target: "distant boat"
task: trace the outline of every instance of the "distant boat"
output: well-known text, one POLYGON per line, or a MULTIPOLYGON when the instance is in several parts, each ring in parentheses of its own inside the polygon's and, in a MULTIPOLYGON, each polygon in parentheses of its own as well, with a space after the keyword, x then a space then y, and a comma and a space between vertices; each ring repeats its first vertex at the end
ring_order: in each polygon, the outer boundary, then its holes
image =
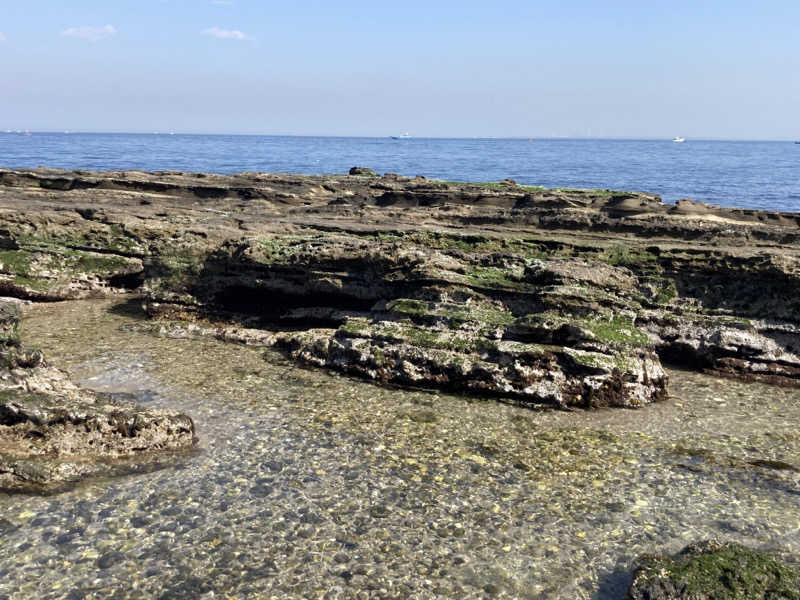
POLYGON ((410 134, 406 132, 398 136, 391 136, 391 139, 398 140, 405 139, 409 139, 411 138, 410 134))
POLYGON ((685 142, 685 138, 680 137, 676 137, 672 139, 672 142, 677 143, 681 143, 685 142))

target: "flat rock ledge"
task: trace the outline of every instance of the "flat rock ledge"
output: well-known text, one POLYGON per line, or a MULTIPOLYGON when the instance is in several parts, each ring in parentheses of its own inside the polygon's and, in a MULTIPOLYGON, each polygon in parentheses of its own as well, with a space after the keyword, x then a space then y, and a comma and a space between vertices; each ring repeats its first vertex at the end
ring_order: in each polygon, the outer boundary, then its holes
POLYGON ((477 184, 382 175, 360 166, 347 175, 308 176, 255 173, 220 175, 199 173, 118 171, 0 170, 0 293, 37 302, 135 292, 143 297, 148 314, 173 330, 212 323, 223 340, 243 336, 281 349, 300 362, 335 369, 383 383, 451 389, 561 407, 639 407, 664 398, 667 380, 661 361, 715 374, 788 386, 800 386, 800 214, 716 207, 687 200, 667 206, 656 196, 638 192, 538 188, 505 181, 477 184))
POLYGON ((800 600, 800 569, 789 565, 769 554, 753 550, 739 544, 705 541, 688 546, 673 558, 648 555, 641 558, 628 593, 628 600, 800 600))
POLYGON ((192 418, 174 411, 146 408, 117 400, 110 395, 97 393, 76 386, 63 371, 46 365, 41 351, 25 349, 8 332, 16 327, 15 307, 0 300, 0 311, 6 335, 0 342, 0 492, 50 493, 59 492, 89 477, 108 476, 157 468, 167 460, 174 461, 174 452, 190 450, 197 442, 192 418))

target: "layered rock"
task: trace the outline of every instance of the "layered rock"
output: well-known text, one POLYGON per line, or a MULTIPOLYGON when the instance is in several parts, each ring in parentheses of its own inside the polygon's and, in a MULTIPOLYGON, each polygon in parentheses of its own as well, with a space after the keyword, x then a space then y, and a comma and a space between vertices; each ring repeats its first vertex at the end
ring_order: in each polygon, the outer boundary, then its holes
POLYGON ((800 303, 796 300, 800 270, 800 218, 794 214, 723 208, 685 201, 665 206, 657 196, 631 192, 535 188, 514 183, 461 184, 386 174, 383 178, 363 167, 349 175, 305 176, 246 173, 230 176, 179 173, 24 171, 0 171, 0 239, 7 255, 0 272, 7 293, 37 300, 142 290, 151 315, 166 319, 215 321, 225 339, 257 339, 280 346, 299 360, 387 382, 452 388, 559 406, 638 406, 663 397, 665 380, 659 360, 738 377, 795 385, 800 379, 800 303), (242 335, 223 324, 251 328, 242 335))
MULTIPOLYGON (((257 239, 228 244, 210 257, 198 278, 182 291, 181 315, 196 311, 247 315, 256 323, 304 329, 274 337, 294 358, 385 382, 460 389, 564 406, 639 406, 663 397, 667 378, 644 333, 635 327, 635 280, 626 269, 574 259, 523 259, 512 254, 489 253, 480 257, 458 256, 418 245, 335 234, 319 234, 311 237, 257 239)), ((162 282, 148 289, 150 314, 169 314, 176 309, 169 292, 164 304, 162 282)))
POLYGON ((18 492, 55 492, 90 476, 107 475, 156 467, 164 459, 164 453, 190 449, 197 442, 191 418, 175 411, 141 407, 81 388, 72 383, 64 372, 48 365, 40 351, 27 349, 19 343, 16 334, 19 310, 14 301, 0 301, 0 323, 3 335, 0 350, 0 490, 18 492))
POLYGON ((102 296, 111 293, 122 291, 127 287, 140 281, 143 269, 140 259, 54 247, 44 248, 34 244, 16 245, 14 249, 0 250, 0 294, 11 295, 40 301, 73 299, 102 296))

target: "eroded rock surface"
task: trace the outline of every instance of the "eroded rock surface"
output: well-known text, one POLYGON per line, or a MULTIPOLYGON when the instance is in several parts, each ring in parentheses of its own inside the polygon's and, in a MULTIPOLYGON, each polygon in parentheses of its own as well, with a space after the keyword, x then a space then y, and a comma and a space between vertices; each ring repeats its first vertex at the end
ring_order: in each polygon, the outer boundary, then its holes
POLYGON ((0 284, 8 295, 43 300, 141 290, 149 312, 177 331, 189 320, 216 327, 218 337, 280 346, 298 360, 385 382, 449 388, 559 406, 640 406, 664 397, 666 380, 660 360, 737 377, 794 385, 800 380, 800 305, 796 294, 800 267, 800 216, 793 214, 722 208, 686 201, 671 206, 648 194, 602 190, 547 190, 513 183, 461 184, 393 175, 378 176, 367 168, 354 168, 348 176, 308 176, 247 173, 231 176, 180 173, 25 171, 0 171, 0 284))
POLYGON ((50 492, 57 491, 89 476, 107 475, 150 468, 158 464, 164 451, 188 450, 196 443, 193 421, 188 416, 172 411, 141 407, 116 400, 108 394, 99 394, 76 386, 63 371, 47 365, 41 352, 24 348, 17 340, 16 329, 19 318, 19 306, 11 300, 0 300, 0 324, 3 336, 0 347, 0 490, 20 492, 50 492))
MULTIPOLYGON (((511 254, 494 253, 478 258, 447 253, 419 245, 336 234, 321 234, 292 240, 277 238, 229 244, 209 257, 199 278, 183 291, 182 311, 227 311, 232 315, 247 315, 254 324, 284 324, 287 331, 271 339, 303 362, 334 368, 384 382, 462 389, 564 406, 639 406, 663 396, 667 378, 644 333, 636 328, 634 310, 592 303, 616 292, 623 307, 634 288, 634 279, 627 270, 607 265, 595 266, 581 259, 524 260, 511 254)), ((150 286, 148 308, 152 314, 170 314, 176 305, 162 302, 162 287, 150 286)))

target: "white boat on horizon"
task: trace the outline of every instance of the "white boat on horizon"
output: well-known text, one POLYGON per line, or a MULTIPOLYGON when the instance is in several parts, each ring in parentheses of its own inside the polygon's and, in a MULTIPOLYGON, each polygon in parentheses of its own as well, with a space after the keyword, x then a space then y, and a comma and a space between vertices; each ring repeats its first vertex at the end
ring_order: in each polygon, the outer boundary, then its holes
POLYGON ((405 139, 409 139, 411 138, 410 134, 406 132, 398 136, 391 136, 391 139, 398 140, 405 139))
POLYGON ((672 142, 677 143, 682 143, 686 141, 685 138, 681 137, 676 137, 672 139, 672 142))

